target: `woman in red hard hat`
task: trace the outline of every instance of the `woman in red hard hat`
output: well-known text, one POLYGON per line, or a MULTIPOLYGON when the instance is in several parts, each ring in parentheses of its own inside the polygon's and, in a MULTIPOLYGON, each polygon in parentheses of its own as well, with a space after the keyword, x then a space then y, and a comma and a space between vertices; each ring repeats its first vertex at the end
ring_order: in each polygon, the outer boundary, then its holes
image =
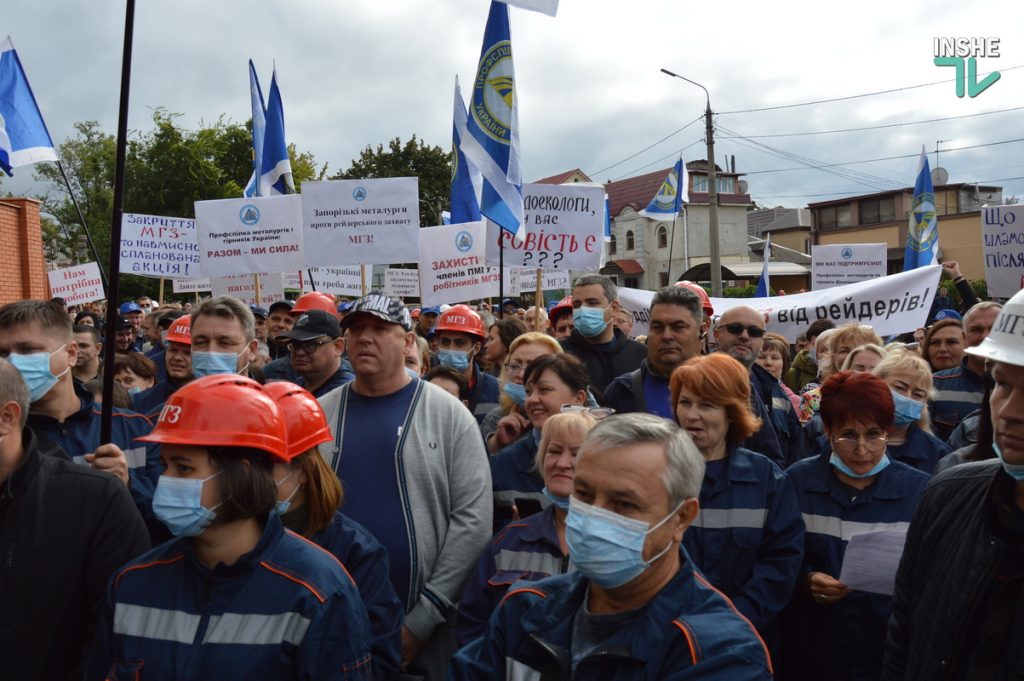
POLYGON ((307 390, 291 382, 275 381, 265 385, 264 389, 277 403, 285 418, 288 442, 287 452, 288 462, 274 462, 273 476, 278 489, 277 510, 285 527, 328 550, 343 563, 354 579, 368 613, 373 641, 372 654, 375 679, 386 679, 398 672, 401 659, 401 629, 404 618, 404 609, 389 579, 389 564, 386 550, 367 529, 338 510, 344 501, 342 485, 319 451, 318 446, 333 440, 320 403, 307 390))
POLYGON ((286 422, 274 400, 256 381, 236 375, 213 375, 195 380, 174 393, 166 403, 152 433, 139 440, 160 443, 164 470, 153 497, 153 513, 177 537, 142 556, 114 574, 85 664, 87 679, 332 679, 371 678, 371 638, 366 611, 353 580, 333 555, 285 529, 274 511, 278 496, 272 472, 274 462, 288 462, 286 422))

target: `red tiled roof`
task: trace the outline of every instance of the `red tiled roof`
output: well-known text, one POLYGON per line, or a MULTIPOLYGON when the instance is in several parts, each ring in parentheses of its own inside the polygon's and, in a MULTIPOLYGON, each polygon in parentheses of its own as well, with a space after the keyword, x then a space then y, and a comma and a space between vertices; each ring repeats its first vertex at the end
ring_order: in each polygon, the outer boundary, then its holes
POLYGON ((645 270, 641 264, 636 259, 621 259, 617 260, 608 260, 605 267, 616 266, 625 274, 643 274, 645 270))
POLYGON ((589 178, 581 169, 577 168, 556 175, 541 179, 536 181, 536 183, 547 184, 551 184, 555 185, 564 183, 568 178, 577 173, 585 177, 589 178))

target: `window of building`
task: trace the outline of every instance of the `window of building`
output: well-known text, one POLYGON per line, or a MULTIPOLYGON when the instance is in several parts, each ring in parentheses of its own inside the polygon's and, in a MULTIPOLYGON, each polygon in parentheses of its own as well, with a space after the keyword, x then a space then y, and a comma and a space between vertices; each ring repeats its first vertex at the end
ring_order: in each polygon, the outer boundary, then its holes
POLYGON ((639 279, 636 277, 625 277, 625 287, 630 288, 639 288, 639 279))
POLYGON ((692 177, 692 188, 694 192, 704 193, 708 192, 708 179, 706 175, 695 175, 690 176, 692 177))
POLYGON ((895 201, 893 196, 889 197, 863 201, 859 202, 860 224, 866 225, 892 221, 895 220, 895 201))
POLYGON ((935 206, 937 215, 944 215, 955 214, 959 212, 958 202, 959 198, 955 190, 937 190, 935 193, 935 206))
MULTIPOLYGON (((719 176, 717 179, 717 188, 719 193, 726 193, 731 194, 735 193, 735 177, 725 177, 719 176)), ((708 193, 708 175, 691 175, 692 179, 691 185, 694 192, 708 193)))
POLYGON ((849 204, 843 204, 844 205, 826 207, 818 209, 818 226, 823 229, 847 227, 851 225, 851 213, 849 204))
POLYGON ((668 272, 659 272, 659 283, 658 285, 660 289, 669 285, 669 277, 668 272))
POLYGON ((631 251, 635 249, 635 242, 634 235, 633 231, 626 231, 626 250, 631 251))
POLYGON ((617 241, 615 235, 611 233, 608 247, 609 251, 609 255, 617 255, 617 241))
POLYGON ((663 249, 668 247, 668 230, 664 224, 658 226, 657 231, 657 238, 658 248, 663 249))

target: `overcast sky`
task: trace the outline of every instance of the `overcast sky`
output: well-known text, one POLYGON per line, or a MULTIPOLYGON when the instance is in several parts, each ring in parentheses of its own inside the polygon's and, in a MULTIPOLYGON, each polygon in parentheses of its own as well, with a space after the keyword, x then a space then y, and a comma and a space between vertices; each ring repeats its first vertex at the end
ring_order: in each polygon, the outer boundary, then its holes
MULTIPOLYGON (((839 163, 918 153, 924 143, 934 167, 936 140, 942 140, 940 162, 954 182, 995 181, 1008 194, 1024 195, 1024 178, 1024 169, 1024 141, 954 152, 958 148, 1024 138, 1024 109, 924 124, 843 133, 741 140, 734 137, 909 123, 1024 107, 1024 5, 1010 0, 846 3, 684 2, 680 0, 563 0, 556 18, 512 8, 511 26, 518 96, 524 179, 532 180, 577 167, 601 182, 669 167, 681 148, 686 161, 705 157, 702 120, 656 144, 703 113, 705 102, 701 89, 658 72, 662 66, 701 83, 709 89, 717 127, 716 158, 735 154, 737 171, 748 173, 749 190, 760 205, 804 206, 807 202, 913 184, 917 159, 907 158, 838 167, 858 178, 840 177, 820 170, 778 171, 801 166, 754 143, 802 157, 808 164, 839 163), (1000 37, 1000 58, 979 59, 979 73, 1000 69, 1002 78, 978 97, 957 99, 953 81, 840 102, 745 113, 726 112, 799 103, 950 80, 955 71, 932 64, 934 36, 1000 37)), ((346 168, 363 147, 415 135, 433 145, 450 146, 452 88, 456 74, 466 83, 474 77, 489 0, 293 0, 286 2, 226 0, 137 2, 129 126, 145 130, 156 106, 180 113, 188 127, 223 116, 243 123, 250 115, 246 60, 253 57, 266 92, 275 60, 284 101, 288 139, 337 171, 346 168)), ((110 133, 116 130, 124 22, 124 0, 4 0, 0 36, 11 34, 55 142, 66 140, 75 121, 98 120, 110 133)), ((44 189, 31 181, 31 168, 21 168, 3 190, 30 192, 44 189)))

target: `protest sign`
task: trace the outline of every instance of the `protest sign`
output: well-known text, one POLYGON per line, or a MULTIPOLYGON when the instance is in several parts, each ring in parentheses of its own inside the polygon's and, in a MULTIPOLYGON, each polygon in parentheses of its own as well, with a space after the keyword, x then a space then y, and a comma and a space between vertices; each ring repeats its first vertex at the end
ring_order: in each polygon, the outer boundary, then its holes
POLYGON ((837 286, 846 285, 886 276, 887 268, 887 245, 883 243, 871 243, 867 244, 812 245, 812 290, 819 290, 837 286))
POLYGON ((48 278, 51 297, 62 297, 67 305, 75 305, 104 299, 105 295, 99 268, 95 262, 91 262, 72 267, 52 270, 48 272, 48 278))
POLYGON ((173 293, 194 293, 212 291, 212 284, 210 278, 200 278, 198 279, 177 279, 173 280, 173 293))
POLYGON ((272 196, 195 202, 196 218, 202 273, 208 277, 224 277, 237 274, 251 274, 255 272, 282 272, 301 269, 305 266, 302 243, 301 216, 302 199, 297 195, 272 196))
MULTIPOLYGON (((312 278, 312 284, 315 285, 316 290, 336 295, 355 296, 362 296, 362 284, 361 267, 321 267, 311 268, 312 278)), ((309 281, 305 281, 306 290, 311 290, 309 281)), ((371 275, 368 271, 367 276, 371 275)))
POLYGON ((304 238, 308 264, 313 266, 366 265, 416 261, 419 257, 419 206, 417 178, 381 178, 371 179, 307 182, 302 185, 302 210, 304 238))
MULTIPOLYGON (((924 325, 934 297, 942 266, 936 265, 915 269, 865 282, 794 295, 759 298, 711 298, 716 319, 733 307, 748 306, 764 314, 768 331, 779 333, 792 342, 810 323, 819 319, 829 319, 838 325, 852 322, 871 326, 878 335, 883 337, 912 331, 924 325)), ((620 305, 630 310, 634 317, 634 336, 648 333, 650 302, 654 292, 627 288, 619 288, 620 305)))
POLYGON ((1024 287, 1024 206, 1015 205, 983 208, 981 217, 986 279, 989 297, 1010 298, 1024 287))
POLYGON ((283 273, 284 281, 284 289, 298 292, 303 293, 313 290, 312 289, 308 280, 308 275, 303 271, 289 271, 283 273))
POLYGON ((422 304, 427 306, 468 301, 497 295, 500 282, 500 274, 497 268, 488 267, 485 263, 486 241, 486 225, 483 221, 423 229, 420 242, 419 273, 422 304))
POLYGON ((236 275, 210 279, 213 297, 228 295, 238 299, 247 304, 256 304, 266 308, 274 302, 284 300, 284 282, 282 273, 259 273, 260 287, 260 301, 256 300, 254 274, 236 275))
MULTIPOLYGON (((529 294, 536 291, 536 269, 528 268, 505 268, 506 275, 505 282, 505 291, 511 295, 529 294)), ((547 291, 571 288, 568 270, 543 270, 542 275, 542 290, 547 291)))
POLYGON ((603 243, 605 201, 603 188, 573 185, 523 184, 525 238, 518 239, 495 224, 488 222, 488 245, 486 255, 488 265, 498 265, 500 247, 504 243, 504 267, 523 267, 566 270, 594 270, 599 269, 603 243))
POLYGON ((190 278, 200 276, 200 260, 194 219, 176 218, 127 213, 122 216, 122 233, 120 245, 120 273, 156 278, 190 278))
POLYGON ((419 284, 419 274, 418 269, 414 268, 407 269, 395 268, 386 268, 384 275, 384 293, 388 295, 400 297, 404 298, 409 297, 419 297, 420 293, 419 284))

